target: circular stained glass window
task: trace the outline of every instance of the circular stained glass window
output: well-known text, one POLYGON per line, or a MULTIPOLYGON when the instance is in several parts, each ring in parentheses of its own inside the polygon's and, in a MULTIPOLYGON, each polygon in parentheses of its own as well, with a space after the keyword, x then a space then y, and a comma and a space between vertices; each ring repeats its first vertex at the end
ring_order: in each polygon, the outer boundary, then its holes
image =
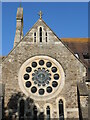
POLYGON ((52 65, 52 63, 51 62, 47 62, 46 65, 47 67, 51 67, 52 65))
POLYGON ((59 74, 54 74, 54 79, 57 80, 59 79, 59 74))
POLYGON ((44 94, 44 89, 42 88, 40 89, 39 90, 39 94, 42 95, 44 94))
POLYGON ((31 92, 34 93, 38 90, 37 89, 34 85, 31 89, 31 92))
POLYGON ((40 64, 41 66, 44 65, 44 60, 40 60, 39 62, 39 66, 40 64))
POLYGON ((56 67, 52 67, 52 71, 53 73, 57 72, 57 68, 56 67))
POLYGON ((24 74, 24 79, 27 80, 29 79, 29 74, 24 74))
POLYGON ((48 87, 46 88, 48 89, 46 89, 48 93, 51 93, 52 91, 52 87, 50 86, 48 87))
POLYGON ((58 82, 57 81, 53 81, 52 84, 53 87, 57 87, 58 86, 58 82))
POLYGON ((54 59, 50 57, 46 56, 36 56, 34 57, 33 57, 27 60, 22 66, 20 70, 19 76, 19 80, 20 86, 22 85, 21 89, 23 88, 24 93, 25 93, 31 97, 33 98, 37 98, 39 100, 42 96, 42 100, 47 99, 45 98, 49 99, 51 95, 52 96, 55 96, 57 92, 58 94, 62 88, 63 87, 59 88, 61 87, 59 86, 63 86, 64 82, 64 72, 61 65, 54 59))
POLYGON ((26 82, 26 87, 29 88, 31 86, 31 82, 29 81, 26 82))
POLYGON ((28 73, 32 71, 32 68, 31 67, 27 67, 26 69, 26 73, 27 71, 28 73))
POLYGON ((35 67, 37 66, 37 62, 32 62, 32 67, 36 68, 35 67))

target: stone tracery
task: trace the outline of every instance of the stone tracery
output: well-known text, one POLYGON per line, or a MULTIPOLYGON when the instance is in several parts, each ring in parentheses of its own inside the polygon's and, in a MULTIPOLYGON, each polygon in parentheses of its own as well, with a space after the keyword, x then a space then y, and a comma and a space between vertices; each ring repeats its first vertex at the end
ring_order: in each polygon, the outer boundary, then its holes
POLYGON ((50 95, 53 96, 57 95, 53 93, 58 93, 58 87, 62 86, 61 87, 61 90, 64 84, 64 72, 61 65, 54 59, 50 57, 46 56, 34 56, 36 57, 32 57, 23 64, 20 70, 19 76, 19 80, 20 84, 18 85, 21 85, 21 82, 24 90, 24 93, 28 93, 28 95, 29 95, 35 98, 35 97, 39 98, 40 95, 43 99, 45 99, 45 96, 48 96, 49 99, 50 95))

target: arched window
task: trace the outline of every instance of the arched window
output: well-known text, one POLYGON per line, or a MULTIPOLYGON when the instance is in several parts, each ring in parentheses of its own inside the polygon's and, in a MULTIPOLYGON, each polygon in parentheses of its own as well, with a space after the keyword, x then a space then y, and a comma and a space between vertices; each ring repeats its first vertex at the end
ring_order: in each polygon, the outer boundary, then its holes
POLYGON ((47 43, 47 31, 46 33, 46 39, 45 37, 47 43))
POLYGON ((24 120, 24 115, 25 107, 25 103, 23 99, 21 101, 20 99, 19 108, 19 120, 24 120))
POLYGON ((34 32, 34 42, 36 42, 36 32, 34 32))
POLYGON ((35 105, 33 108, 33 112, 34 116, 33 120, 37 120, 37 111, 38 113, 37 108, 35 105))
POLYGON ((64 120, 64 107, 63 102, 60 98, 58 105, 59 105, 59 120, 64 120))
POLYGON ((40 42, 42 42, 42 27, 40 27, 39 32, 40 38, 40 42))
POLYGON ((47 106, 46 111, 47 116, 47 120, 50 120, 50 108, 51 107, 47 106))

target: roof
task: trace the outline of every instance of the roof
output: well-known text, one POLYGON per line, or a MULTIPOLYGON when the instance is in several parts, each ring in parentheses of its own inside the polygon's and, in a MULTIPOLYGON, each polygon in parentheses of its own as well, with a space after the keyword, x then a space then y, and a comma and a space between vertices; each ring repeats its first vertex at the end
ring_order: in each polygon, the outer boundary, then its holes
POLYGON ((81 59, 82 57, 82 53, 88 53, 88 51, 90 44, 89 45, 90 42, 88 38, 63 38, 60 40, 62 40, 72 49, 74 53, 79 53, 80 57, 81 59))
MULTIPOLYGON (((84 55, 87 55, 87 53, 90 57, 90 38, 61 38, 62 41, 75 53, 73 54, 78 54, 80 59, 87 67, 88 68, 90 68, 90 61, 89 63, 88 59, 84 59, 84 55)), ((88 75, 87 75, 90 80, 90 71, 88 70, 87 69, 88 73, 87 71, 88 75)))
POLYGON ((90 39, 88 38, 60 38, 65 42, 72 42, 79 43, 83 43, 90 42, 90 39))

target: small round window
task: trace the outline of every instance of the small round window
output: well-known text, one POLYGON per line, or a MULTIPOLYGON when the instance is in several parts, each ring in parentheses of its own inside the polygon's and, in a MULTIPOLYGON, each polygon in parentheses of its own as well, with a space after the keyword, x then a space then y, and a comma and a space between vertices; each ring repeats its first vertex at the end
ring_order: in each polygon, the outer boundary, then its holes
POLYGON ((40 101, 42 96, 42 100, 48 99, 52 97, 50 96, 55 96, 57 92, 58 94, 62 88, 62 87, 64 84, 64 72, 62 66, 54 59, 50 57, 46 56, 36 56, 34 57, 33 57, 29 59, 24 63, 20 69, 19 76, 19 83, 20 87, 25 94, 29 96, 29 94, 32 98, 36 98, 38 101, 40 98, 40 101), (48 96, 47 98, 45 97, 48 96))

